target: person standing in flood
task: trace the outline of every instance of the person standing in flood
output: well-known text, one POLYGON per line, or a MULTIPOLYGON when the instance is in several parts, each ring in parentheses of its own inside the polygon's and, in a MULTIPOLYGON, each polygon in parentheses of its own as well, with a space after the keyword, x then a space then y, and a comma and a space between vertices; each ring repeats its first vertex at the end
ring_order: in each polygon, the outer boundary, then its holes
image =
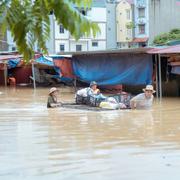
POLYGON ((153 93, 155 93, 155 92, 152 85, 147 85, 146 88, 143 89, 144 93, 139 94, 130 100, 130 105, 131 109, 148 109, 152 107, 153 99, 153 93))
POLYGON ((58 95, 58 91, 59 91, 56 87, 52 87, 49 91, 48 101, 47 102, 47 108, 52 108, 59 107, 63 104, 60 102, 58 102, 57 95, 58 95))

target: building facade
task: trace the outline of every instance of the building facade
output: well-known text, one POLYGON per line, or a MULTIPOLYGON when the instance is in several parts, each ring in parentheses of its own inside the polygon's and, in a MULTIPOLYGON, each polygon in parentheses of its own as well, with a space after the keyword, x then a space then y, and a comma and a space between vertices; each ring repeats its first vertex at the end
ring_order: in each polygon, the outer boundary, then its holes
POLYGON ((179 28, 180 30, 180 4, 179 0, 149 0, 149 40, 149 44, 152 44, 154 39, 157 35, 171 31, 172 29, 179 28))
POLYGON ((130 1, 126 0, 122 0, 118 2, 117 3, 116 7, 116 11, 117 33, 117 44, 118 48, 126 48, 130 47, 130 42, 132 42, 133 38, 133 3, 130 1))
POLYGON ((106 18, 107 16, 106 21, 107 25, 106 26, 106 34, 107 32, 106 39, 107 44, 106 47, 108 49, 116 49, 117 47, 117 40, 116 36, 117 38, 116 31, 116 0, 107 0, 106 3, 106 18))
POLYGON ((3 34, 1 32, 1 27, 0 30, 0 51, 7 51, 8 49, 7 35, 7 33, 3 34))
POLYGON ((134 34, 133 45, 136 47, 143 47, 148 45, 149 35, 149 1, 151 0, 134 0, 134 34))
POLYGON ((100 29, 101 33, 98 33, 95 38, 94 36, 86 37, 82 37, 77 41, 71 35, 62 25, 58 25, 56 21, 54 23, 54 29, 55 35, 54 39, 55 45, 55 53, 63 52, 67 52, 86 51, 101 50, 105 50, 106 48, 106 18, 107 20, 106 13, 106 4, 105 0, 96 1, 94 0, 91 8, 86 10, 87 11, 83 11, 83 15, 84 15, 90 20, 97 23, 100 29))

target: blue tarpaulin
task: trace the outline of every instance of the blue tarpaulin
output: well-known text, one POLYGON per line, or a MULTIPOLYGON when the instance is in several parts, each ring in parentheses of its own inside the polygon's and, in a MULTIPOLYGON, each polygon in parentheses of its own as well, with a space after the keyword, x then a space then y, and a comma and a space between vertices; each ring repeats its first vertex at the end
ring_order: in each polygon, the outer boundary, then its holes
POLYGON ((50 58, 50 59, 44 56, 40 56, 39 58, 35 59, 35 63, 36 62, 40 64, 43 64, 49 66, 54 66, 53 60, 50 58))
POLYGON ((152 71, 153 73, 152 57, 151 55, 143 54, 136 54, 132 55, 132 54, 128 55, 128 54, 124 55, 120 54, 115 54, 107 55, 109 54, 104 54, 102 55, 95 55, 87 56, 89 55, 77 56, 73 57, 73 67, 74 73, 77 77, 80 80, 84 82, 90 83, 92 81, 96 81, 100 85, 108 85, 127 84, 131 85, 150 84, 152 83, 152 71))
POLYGON ((19 58, 15 59, 12 59, 8 60, 8 69, 14 68, 17 67, 17 66, 19 63, 21 59, 19 58))

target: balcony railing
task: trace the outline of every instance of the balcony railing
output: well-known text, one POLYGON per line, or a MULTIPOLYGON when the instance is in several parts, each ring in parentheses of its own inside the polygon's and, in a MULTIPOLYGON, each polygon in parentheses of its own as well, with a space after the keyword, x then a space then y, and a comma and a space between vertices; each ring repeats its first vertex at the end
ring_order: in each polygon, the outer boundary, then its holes
POLYGON ((146 0, 137 0, 137 6, 138 8, 142 8, 146 7, 146 0))

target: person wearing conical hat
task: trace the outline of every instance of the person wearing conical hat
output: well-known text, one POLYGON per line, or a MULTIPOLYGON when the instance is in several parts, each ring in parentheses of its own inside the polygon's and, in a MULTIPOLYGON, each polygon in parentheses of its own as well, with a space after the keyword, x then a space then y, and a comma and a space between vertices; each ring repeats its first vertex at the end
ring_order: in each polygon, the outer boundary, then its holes
POLYGON ((60 102, 58 102, 57 96, 59 91, 56 87, 52 87, 49 91, 49 94, 47 104, 47 108, 52 108, 59 107, 63 104, 60 102))
POLYGON ((155 92, 152 85, 147 85, 146 88, 143 89, 143 91, 144 93, 139 94, 133 98, 131 99, 130 103, 130 107, 133 109, 148 109, 152 107, 153 99, 153 93, 155 93, 155 92))

